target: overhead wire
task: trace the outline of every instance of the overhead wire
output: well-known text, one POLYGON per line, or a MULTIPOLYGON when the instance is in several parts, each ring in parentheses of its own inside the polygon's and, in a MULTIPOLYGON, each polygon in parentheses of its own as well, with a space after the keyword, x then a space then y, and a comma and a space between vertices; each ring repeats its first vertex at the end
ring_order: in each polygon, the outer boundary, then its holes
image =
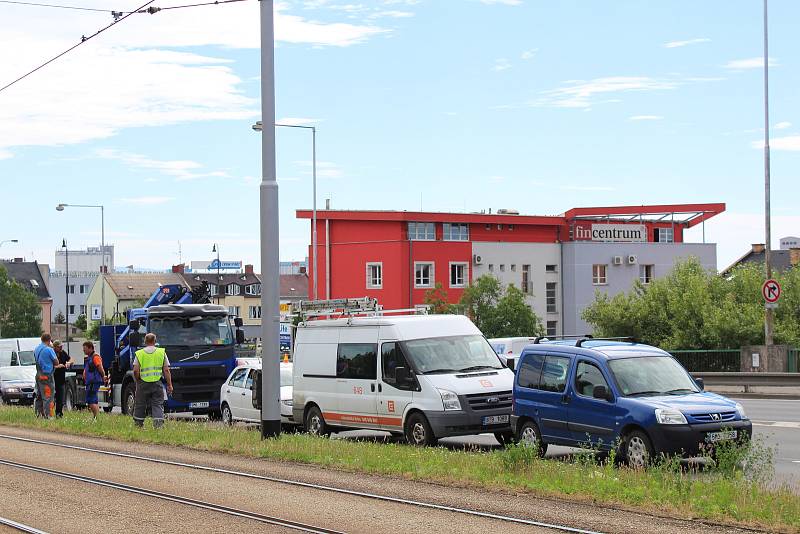
POLYGON ((25 5, 27 6, 44 7, 62 9, 75 10, 99 12, 109 13, 111 11, 106 9, 92 8, 77 6, 64 5, 50 4, 12 0, 0 0, 0 3, 9 4, 25 5))

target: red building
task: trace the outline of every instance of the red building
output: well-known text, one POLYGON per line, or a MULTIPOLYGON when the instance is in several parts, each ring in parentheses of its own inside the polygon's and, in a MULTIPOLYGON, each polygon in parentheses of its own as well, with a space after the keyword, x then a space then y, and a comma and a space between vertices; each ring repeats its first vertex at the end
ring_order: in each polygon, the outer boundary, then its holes
MULTIPOLYGON (((461 297, 464 287, 481 274, 492 272, 505 283, 515 283, 529 294, 542 298, 541 307, 546 310, 543 298, 554 283, 563 284, 562 245, 570 243, 638 244, 669 243, 674 245, 683 243, 683 230, 701 223, 726 209, 724 203, 590 208, 576 208, 557 216, 539 216, 519 215, 512 211, 468 214, 419 212, 321 210, 317 212, 318 294, 309 298, 375 297, 387 309, 405 308, 424 303, 426 292, 441 282, 450 302, 457 302, 461 297)), ((309 248, 309 288, 314 288, 314 250, 309 248)), ((297 218, 312 219, 311 210, 298 210, 297 218)))

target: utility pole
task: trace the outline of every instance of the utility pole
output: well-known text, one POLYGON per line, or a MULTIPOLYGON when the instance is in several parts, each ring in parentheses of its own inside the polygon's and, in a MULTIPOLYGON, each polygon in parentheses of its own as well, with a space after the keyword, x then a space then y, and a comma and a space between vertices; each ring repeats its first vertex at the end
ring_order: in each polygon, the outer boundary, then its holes
POLYGON ((262 439, 278 437, 281 431, 279 402, 280 394, 280 366, 279 309, 280 305, 279 290, 279 201, 276 174, 275 129, 275 98, 273 0, 260 0, 261 39, 261 98, 263 127, 262 134, 262 181, 260 185, 260 211, 262 287, 262 380, 261 403, 261 429, 262 439))
MULTIPOLYGON (((763 69, 764 77, 764 171, 765 193, 765 270, 766 280, 772 279, 771 248, 771 215, 770 166, 770 155, 769 134, 770 130, 769 117, 769 81, 768 74, 769 70, 768 43, 768 0, 763 0, 763 43, 764 63, 763 69)), ((773 309, 769 303, 765 303, 765 345, 770 346, 774 341, 774 318, 773 309)))
POLYGON ((68 344, 70 340, 69 329, 69 274, 68 251, 68 247, 65 239, 62 239, 62 246, 65 251, 65 319, 66 333, 65 337, 68 344))

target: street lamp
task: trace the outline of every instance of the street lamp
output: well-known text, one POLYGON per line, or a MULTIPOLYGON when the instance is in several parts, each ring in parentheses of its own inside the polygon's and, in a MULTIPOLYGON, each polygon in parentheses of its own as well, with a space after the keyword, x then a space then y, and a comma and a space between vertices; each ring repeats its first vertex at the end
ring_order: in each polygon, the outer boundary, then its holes
MULTIPOLYGON (((102 275, 107 274, 106 255, 104 236, 104 205, 81 205, 61 203, 56 206, 56 210, 62 212, 66 207, 85 208, 99 208, 101 212, 101 245, 102 267, 102 275)), ((105 282, 104 278, 101 282, 101 304, 100 309, 101 325, 105 325, 105 314, 104 310, 105 300, 104 296, 105 282)))
POLYGON ((69 274, 68 253, 68 249, 67 244, 65 239, 62 239, 62 247, 65 252, 65 270, 66 274, 65 281, 65 313, 66 335, 66 340, 69 344, 70 339, 69 338, 69 274))
POLYGON ((217 280, 216 284, 217 290, 217 304, 220 304, 220 293, 222 288, 220 283, 221 279, 220 270, 221 265, 220 262, 219 250, 215 242, 212 249, 212 253, 217 253, 217 280))
MULTIPOLYGON (((317 256, 318 252, 317 237, 317 181, 316 140, 316 127, 312 126, 307 126, 275 123, 275 126, 280 127, 305 129, 311 130, 312 136, 312 186, 313 190, 312 209, 312 245, 313 255, 312 259, 313 265, 313 300, 318 299, 318 283, 317 256)), ((252 129, 259 132, 263 131, 263 121, 258 121, 252 125, 252 129)))

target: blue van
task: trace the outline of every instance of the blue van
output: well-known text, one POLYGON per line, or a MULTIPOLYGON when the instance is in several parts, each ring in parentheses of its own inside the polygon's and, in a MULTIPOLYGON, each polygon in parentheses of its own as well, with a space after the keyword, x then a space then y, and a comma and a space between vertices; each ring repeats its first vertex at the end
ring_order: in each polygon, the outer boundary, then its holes
POLYGON ((549 444, 576 447, 592 447, 607 451, 618 445, 619 458, 634 467, 642 467, 659 455, 695 456, 722 441, 750 439, 752 425, 740 404, 723 396, 703 391, 703 380, 696 380, 668 353, 655 347, 637 343, 586 338, 574 340, 537 341, 524 349, 516 366, 513 395, 512 427, 520 443, 538 446, 543 456, 549 444))

